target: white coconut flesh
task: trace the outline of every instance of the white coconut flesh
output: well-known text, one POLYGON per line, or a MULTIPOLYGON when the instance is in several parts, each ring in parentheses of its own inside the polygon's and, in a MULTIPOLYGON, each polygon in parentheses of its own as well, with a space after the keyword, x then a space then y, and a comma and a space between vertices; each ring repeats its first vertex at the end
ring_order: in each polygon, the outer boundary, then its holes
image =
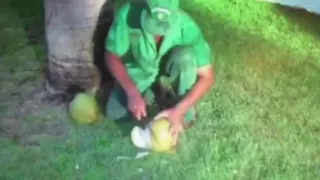
POLYGON ((149 128, 143 129, 140 127, 136 126, 136 128, 135 126, 131 132, 131 139, 134 145, 139 148, 144 149, 151 149, 151 134, 149 128))

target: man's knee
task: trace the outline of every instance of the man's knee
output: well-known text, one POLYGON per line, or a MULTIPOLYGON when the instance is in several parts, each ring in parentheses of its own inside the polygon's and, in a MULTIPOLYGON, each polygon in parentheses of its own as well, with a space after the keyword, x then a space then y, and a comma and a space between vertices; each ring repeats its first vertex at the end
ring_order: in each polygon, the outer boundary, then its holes
POLYGON ((126 103, 126 97, 124 93, 122 93, 121 89, 117 87, 115 87, 110 94, 110 95, 107 102, 106 109, 106 114, 109 119, 114 120, 118 120, 126 118, 129 116, 129 111, 127 110, 126 103))
POLYGON ((174 84, 175 88, 178 92, 179 95, 185 94, 192 86, 195 82, 197 77, 197 59, 196 54, 192 48, 188 46, 179 46, 181 47, 177 47, 172 50, 169 56, 168 63, 166 68, 166 72, 170 77, 171 82, 174 84))
POLYGON ((193 50, 190 46, 180 46, 173 49, 172 50, 169 56, 169 61, 171 65, 171 66, 175 66, 177 69, 175 70, 182 71, 189 70, 194 68, 195 66, 196 68, 196 58, 197 58, 193 50))

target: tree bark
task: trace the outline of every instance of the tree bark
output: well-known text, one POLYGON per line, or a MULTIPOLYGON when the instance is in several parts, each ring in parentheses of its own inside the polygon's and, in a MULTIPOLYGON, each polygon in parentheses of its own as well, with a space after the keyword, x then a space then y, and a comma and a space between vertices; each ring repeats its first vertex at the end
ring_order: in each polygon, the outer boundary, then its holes
POLYGON ((45 11, 46 35, 48 62, 47 80, 45 84, 46 90, 52 94, 59 94, 72 93, 77 90, 96 92, 99 88, 101 80, 101 72, 106 68, 98 66, 104 66, 103 60, 104 44, 104 39, 108 30, 108 24, 111 24, 113 7, 105 0, 44 0, 45 11), (106 10, 109 17, 101 17, 101 15, 106 15, 106 10), (100 30, 104 32, 96 32, 100 30))

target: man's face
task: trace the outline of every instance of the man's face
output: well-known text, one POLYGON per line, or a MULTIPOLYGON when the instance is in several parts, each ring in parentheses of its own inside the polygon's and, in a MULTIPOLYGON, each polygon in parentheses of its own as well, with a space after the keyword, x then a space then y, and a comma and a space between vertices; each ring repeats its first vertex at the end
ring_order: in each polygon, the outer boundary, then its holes
POLYGON ((170 28, 169 23, 165 22, 157 22, 157 25, 159 29, 160 27, 161 31, 166 32, 169 28, 169 26, 170 28))
POLYGON ((159 35, 165 35, 169 30, 174 23, 175 20, 173 15, 168 9, 162 8, 152 8, 154 9, 149 9, 143 13, 143 19, 142 23, 145 30, 154 35, 158 34, 159 35))

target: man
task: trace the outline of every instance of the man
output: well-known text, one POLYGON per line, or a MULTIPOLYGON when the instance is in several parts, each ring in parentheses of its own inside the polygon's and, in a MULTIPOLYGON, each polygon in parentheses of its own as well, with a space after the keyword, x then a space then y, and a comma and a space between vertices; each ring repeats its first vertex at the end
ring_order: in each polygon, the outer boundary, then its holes
POLYGON ((194 106, 201 99, 214 83, 213 56, 209 46, 205 40, 201 30, 188 14, 179 8, 179 0, 146 0, 146 2, 132 2, 121 7, 116 13, 115 19, 111 27, 106 40, 106 63, 111 73, 116 81, 116 85, 112 91, 107 104, 107 116, 111 119, 118 120, 132 116, 139 120, 147 116, 147 104, 145 97, 149 100, 153 98, 151 87, 158 79, 160 75, 168 75, 176 94, 181 98, 174 106, 159 113, 156 117, 165 117, 169 119, 172 125, 172 132, 176 142, 183 126, 191 123, 196 120, 194 106))

